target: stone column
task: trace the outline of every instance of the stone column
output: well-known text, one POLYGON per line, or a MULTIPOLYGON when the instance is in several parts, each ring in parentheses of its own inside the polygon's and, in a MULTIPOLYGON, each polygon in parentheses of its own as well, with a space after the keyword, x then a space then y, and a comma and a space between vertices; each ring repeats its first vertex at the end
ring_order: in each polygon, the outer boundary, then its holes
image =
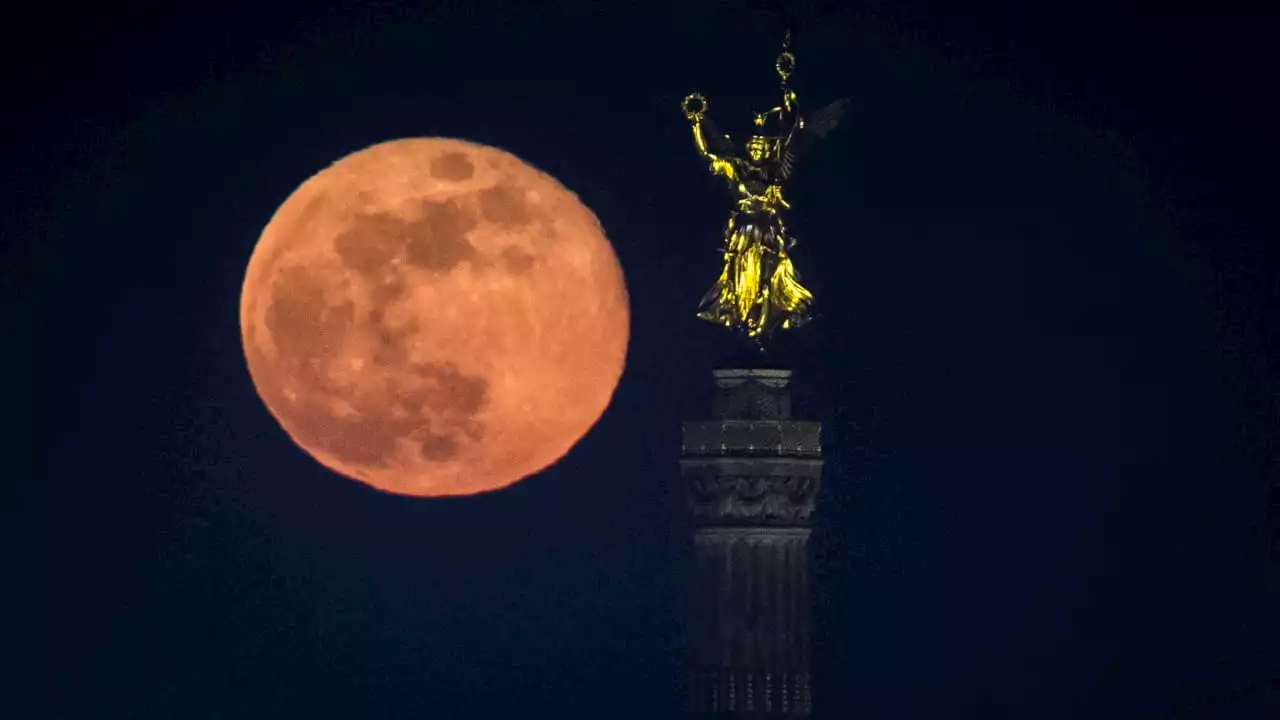
POLYGON ((695 538, 690 659, 691 711, 695 717, 791 718, 808 716, 810 708, 809 651, 809 609, 807 559, 808 520, 814 506, 821 475, 820 423, 791 420, 789 370, 767 369, 726 369, 713 372, 717 388, 712 421, 684 422, 681 468, 691 492, 695 538))

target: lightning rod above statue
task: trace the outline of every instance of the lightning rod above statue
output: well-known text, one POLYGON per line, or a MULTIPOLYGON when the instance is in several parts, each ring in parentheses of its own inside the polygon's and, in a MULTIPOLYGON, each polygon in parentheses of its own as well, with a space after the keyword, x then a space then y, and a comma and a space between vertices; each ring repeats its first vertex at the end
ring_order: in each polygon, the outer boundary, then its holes
POLYGON ((802 114, 788 82, 796 66, 788 33, 774 67, 781 80, 782 105, 754 115, 754 128, 740 154, 732 140, 709 119, 707 99, 699 93, 687 95, 681 108, 691 123, 697 149, 710 163, 711 172, 726 179, 737 201, 723 234, 723 272, 701 301, 697 316, 732 329, 763 349, 765 340, 776 330, 796 328, 809 320, 813 296, 801 283, 788 253, 795 243, 783 220, 783 212, 791 207, 783 195, 784 185, 793 177, 796 163, 836 126, 848 106, 848 100, 837 100, 808 116, 802 114))

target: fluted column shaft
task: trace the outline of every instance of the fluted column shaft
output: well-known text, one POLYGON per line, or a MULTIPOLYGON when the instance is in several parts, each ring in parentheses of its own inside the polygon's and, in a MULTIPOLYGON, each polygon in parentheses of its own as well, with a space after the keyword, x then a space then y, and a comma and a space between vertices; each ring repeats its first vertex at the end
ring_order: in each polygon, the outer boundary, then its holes
POLYGON ((767 715, 807 715, 809 700, 809 629, 806 548, 808 529, 708 528, 695 532, 694 615, 692 645, 693 665, 698 671, 692 679, 698 713, 763 713, 767 715))
POLYGON ((808 716, 811 703, 809 677, 809 603, 807 561, 808 517, 812 511, 821 473, 819 424, 790 420, 789 372, 778 370, 717 370, 716 420, 685 423, 682 469, 690 488, 695 523, 690 646, 690 710, 698 717, 780 718, 808 716))

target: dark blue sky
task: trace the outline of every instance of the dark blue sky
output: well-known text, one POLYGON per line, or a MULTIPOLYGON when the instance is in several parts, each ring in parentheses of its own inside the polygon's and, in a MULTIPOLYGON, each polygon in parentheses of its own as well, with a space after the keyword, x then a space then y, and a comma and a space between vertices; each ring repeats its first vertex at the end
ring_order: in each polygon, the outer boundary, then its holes
MULTIPOLYGON (((770 94, 779 24, 752 3, 719 3, 693 14, 668 3, 513 3, 504 11, 457 3, 327 5, 218 2, 149 9, 40 10, 23 20, 4 18, 3 296, 17 462, 4 483, 4 536, 22 667, 11 717, 671 717, 677 709, 686 534, 676 459, 680 418, 702 415, 720 338, 691 313, 718 270, 716 249, 729 198, 696 157, 678 103, 686 92, 702 90, 727 126, 770 94), (342 155, 383 140, 414 135, 452 135, 503 147, 555 175, 598 213, 627 273, 634 325, 627 370, 610 410, 583 443, 554 468, 503 493, 431 502, 383 495, 324 471, 288 441, 254 394, 240 351, 237 306, 242 271, 262 226, 300 181, 342 155)), ((804 412, 827 423, 828 464, 813 542, 816 717, 1259 718, 1277 703, 1275 491, 1275 236, 1263 230, 1275 165, 1261 20, 1219 4, 1193 15, 1146 14, 1072 2, 1016 10, 991 4, 868 3, 851 10, 796 2, 799 100, 853 99, 846 122, 804 166, 793 194, 797 266, 823 314, 789 342, 804 412)))

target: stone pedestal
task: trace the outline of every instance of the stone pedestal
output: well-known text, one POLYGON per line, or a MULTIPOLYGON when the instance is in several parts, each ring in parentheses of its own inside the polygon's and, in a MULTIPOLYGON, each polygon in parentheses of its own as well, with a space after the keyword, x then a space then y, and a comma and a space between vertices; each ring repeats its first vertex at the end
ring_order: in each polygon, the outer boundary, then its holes
POLYGON ((809 654, 809 609, 807 559, 808 519, 813 510, 821 475, 820 423, 791 420, 790 371, 774 369, 727 369, 713 371, 717 387, 712 420, 684 423, 681 469, 690 490, 695 529, 690 668, 691 712, 696 717, 782 718, 808 716, 810 707, 809 654))

